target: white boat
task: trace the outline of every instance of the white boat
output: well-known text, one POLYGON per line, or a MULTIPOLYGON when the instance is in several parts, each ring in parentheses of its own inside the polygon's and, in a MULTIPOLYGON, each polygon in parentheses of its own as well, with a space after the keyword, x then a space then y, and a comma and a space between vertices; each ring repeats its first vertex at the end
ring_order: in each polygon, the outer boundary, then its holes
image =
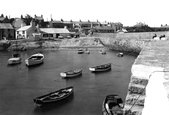
POLYGON ((29 66, 35 65, 42 64, 44 60, 44 55, 40 53, 36 53, 38 54, 34 54, 30 56, 30 57, 25 60, 26 65, 29 66))
POLYGON ((86 53, 84 54, 90 54, 90 51, 88 50, 84 52, 86 53))
POLYGON ((65 72, 60 73, 60 77, 61 76, 64 78, 70 78, 78 76, 82 74, 82 69, 75 69, 77 70, 72 70, 65 72))
POLYGON ((22 59, 21 60, 20 54, 13 54, 11 58, 9 58, 8 63, 8 65, 13 65, 21 63, 22 59))

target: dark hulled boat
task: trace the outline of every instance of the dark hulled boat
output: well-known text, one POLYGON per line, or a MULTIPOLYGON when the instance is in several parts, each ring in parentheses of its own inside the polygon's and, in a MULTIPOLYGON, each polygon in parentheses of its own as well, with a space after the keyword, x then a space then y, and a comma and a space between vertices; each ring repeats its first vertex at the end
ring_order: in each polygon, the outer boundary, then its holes
POLYGON ((123 102, 121 98, 117 95, 115 94, 111 94, 113 95, 107 95, 103 102, 102 107, 102 111, 103 115, 123 115, 123 102))
POLYGON ((38 97, 34 99, 33 98, 34 103, 40 106, 43 105, 47 104, 52 103, 63 100, 67 98, 71 95, 73 94, 74 90, 73 86, 69 86, 71 87, 68 87, 55 91, 42 96, 38 97))
POLYGON ((78 54, 84 54, 84 49, 80 48, 79 50, 78 48, 78 54))
POLYGON ((60 73, 60 77, 61 76, 64 78, 70 78, 78 76, 82 74, 82 69, 75 69, 77 70, 72 70, 65 72, 60 73))

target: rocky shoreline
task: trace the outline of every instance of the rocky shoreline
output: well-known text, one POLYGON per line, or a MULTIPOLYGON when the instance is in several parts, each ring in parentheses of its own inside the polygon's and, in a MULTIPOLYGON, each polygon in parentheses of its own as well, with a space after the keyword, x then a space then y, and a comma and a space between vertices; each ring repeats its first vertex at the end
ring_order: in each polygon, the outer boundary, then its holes
POLYGON ((148 42, 144 40, 132 39, 115 39, 111 38, 95 37, 83 37, 79 38, 66 39, 56 40, 21 40, 13 41, 12 40, 11 45, 8 49, 8 51, 23 51, 36 49, 51 50, 76 50, 80 48, 87 48, 93 50, 97 50, 105 48, 111 50, 120 51, 133 55, 138 55, 142 49, 147 43, 148 42))
POLYGON ((81 48, 89 48, 93 49, 98 48, 104 48, 104 47, 97 38, 85 37, 81 38, 74 38, 70 39, 54 40, 39 40, 41 41, 34 40, 24 41, 26 40, 22 41, 24 40, 12 41, 12 42, 11 46, 7 49, 10 51, 22 51, 36 49, 53 50, 71 50, 69 49, 73 50, 81 48))

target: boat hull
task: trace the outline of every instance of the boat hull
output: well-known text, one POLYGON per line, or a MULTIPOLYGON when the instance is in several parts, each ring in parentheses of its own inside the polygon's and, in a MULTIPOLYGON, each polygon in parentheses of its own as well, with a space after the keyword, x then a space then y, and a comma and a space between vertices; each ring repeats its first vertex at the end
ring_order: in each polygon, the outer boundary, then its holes
POLYGON ((117 56, 119 57, 123 57, 123 53, 118 53, 117 56))
POLYGON ((21 58, 10 58, 8 61, 8 65, 11 65, 20 64, 22 60, 21 58))
POLYGON ((110 95, 106 96, 106 97, 103 102, 102 107, 102 114, 105 115, 123 115, 123 103, 122 99, 117 96, 119 95, 110 95), (119 98, 115 100, 116 97, 117 97, 119 98), (108 99, 108 98, 112 98, 113 99, 108 99))
POLYGON ((106 54, 106 51, 102 50, 101 49, 100 54, 106 54))
MULTIPOLYGON (((106 71, 111 70, 111 64, 108 64, 108 66, 104 68, 98 68, 98 66, 89 68, 90 71, 93 72, 102 72, 106 71)), ((101 64, 100 66, 102 66, 101 64)))
POLYGON ((38 105, 39 106, 45 105, 58 102, 59 101, 65 100, 66 99, 72 95, 73 95, 73 91, 74 93, 73 89, 74 91, 73 86, 72 86, 62 89, 59 90, 45 95, 38 97, 34 99, 33 98, 34 103, 38 105), (69 90, 70 88, 71 91, 69 93, 64 96, 60 98, 48 100, 47 101, 43 101, 42 98, 44 98, 50 95, 60 92, 60 91, 69 90))
POLYGON ((29 66, 38 65, 43 63, 43 60, 35 60, 37 61, 34 60, 26 59, 25 62, 27 66, 29 66))
POLYGON ((62 78, 71 78, 76 77, 82 75, 82 69, 81 69, 76 73, 73 72, 72 74, 67 74, 69 73, 65 72, 60 73, 60 76, 62 76, 62 78))
POLYGON ((84 51, 78 51, 78 54, 84 54, 84 51))
POLYGON ((25 61, 26 65, 29 66, 38 65, 43 63, 44 61, 44 55, 39 53, 37 54, 35 54, 31 56, 27 59, 25 61), (34 58, 35 58, 35 59, 34 60, 34 58))

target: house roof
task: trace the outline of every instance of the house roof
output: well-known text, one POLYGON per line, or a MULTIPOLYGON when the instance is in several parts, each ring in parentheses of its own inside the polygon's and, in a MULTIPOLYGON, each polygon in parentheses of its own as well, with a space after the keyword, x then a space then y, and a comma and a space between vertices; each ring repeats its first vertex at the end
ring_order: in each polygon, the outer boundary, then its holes
POLYGON ((12 25, 9 23, 0 23, 0 29, 13 29, 12 25))
POLYGON ((94 28, 97 28, 95 29, 102 30, 114 30, 114 28, 109 26, 104 26, 102 27, 98 26, 94 28))
POLYGON ((0 17, 0 21, 3 21, 5 18, 6 17, 0 17))
POLYGON ((35 19, 39 20, 43 20, 43 16, 35 16, 35 19))
POLYGON ((64 28, 40 28, 40 31, 43 33, 48 33, 52 34, 57 33, 70 33, 68 29, 64 28))
POLYGON ((55 20, 50 22, 53 23, 63 23, 67 24, 65 23, 72 24, 72 23, 79 24, 91 24, 91 23, 95 24, 99 24, 99 22, 89 21, 62 21, 64 22, 55 20))
POLYGON ((31 28, 31 26, 25 26, 20 28, 16 31, 25 31, 31 28))

